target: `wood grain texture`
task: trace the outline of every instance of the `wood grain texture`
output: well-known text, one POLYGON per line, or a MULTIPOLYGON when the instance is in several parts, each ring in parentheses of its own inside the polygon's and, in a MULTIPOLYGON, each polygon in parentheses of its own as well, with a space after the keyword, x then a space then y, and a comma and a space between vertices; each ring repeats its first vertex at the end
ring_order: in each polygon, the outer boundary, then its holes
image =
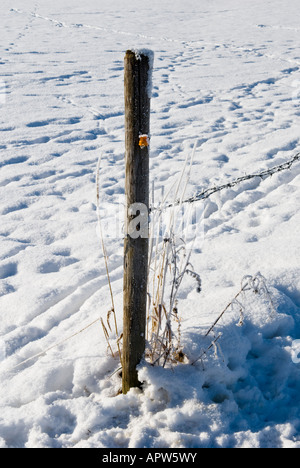
POLYGON ((140 203, 147 207, 146 219, 144 219, 148 226, 149 194, 149 146, 140 147, 139 143, 140 135, 149 135, 150 127, 150 99, 148 95, 148 83, 150 70, 149 63, 149 57, 145 55, 138 55, 133 51, 127 51, 124 63, 125 128, 125 183, 126 205, 124 251, 123 313, 123 335, 122 372, 122 387, 123 393, 127 393, 130 388, 140 386, 136 368, 142 358, 145 351, 145 336, 147 293, 148 238, 148 234, 146 237, 128 235, 130 224, 138 213, 130 213, 130 208, 133 204, 140 203))

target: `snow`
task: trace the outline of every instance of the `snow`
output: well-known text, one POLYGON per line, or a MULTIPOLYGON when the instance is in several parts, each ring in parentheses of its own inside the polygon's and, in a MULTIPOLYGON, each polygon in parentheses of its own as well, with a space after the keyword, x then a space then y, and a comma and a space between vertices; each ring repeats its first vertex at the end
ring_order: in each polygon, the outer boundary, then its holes
MULTIPOLYGON (((94 0, 2 1, 0 6, 2 45, 0 56, 0 218, 0 382, 0 447, 32 448, 81 447, 137 448, 246 447, 300 447, 300 371, 298 355, 300 333, 299 216, 300 186, 300 163, 267 179, 256 178, 216 193, 196 207, 204 216, 204 235, 191 257, 193 268, 202 278, 202 294, 198 294, 192 278, 186 278, 180 291, 178 307, 182 319, 181 338, 189 362, 163 368, 142 361, 138 371, 144 389, 133 389, 126 395, 120 394, 119 360, 109 354, 99 319, 105 320, 111 304, 97 222, 96 167, 101 152, 100 193, 105 242, 119 328, 122 329, 122 301, 123 245, 121 233, 124 195, 124 138, 123 59, 127 48, 154 51, 151 111, 151 147, 150 176, 155 186, 155 204, 168 192, 198 140, 186 196, 285 163, 299 151, 300 58, 299 53, 299 1, 217 0, 194 1, 162 0, 143 5, 136 0, 107 2, 94 0), (248 291, 243 297, 244 325, 239 327, 239 309, 228 309, 216 326, 215 335, 223 334, 202 359, 198 358, 214 337, 204 334, 240 289, 242 277, 259 272, 264 276, 277 313, 270 313, 267 298, 248 291)), ((113 333, 111 343, 116 349, 116 337, 113 333)))

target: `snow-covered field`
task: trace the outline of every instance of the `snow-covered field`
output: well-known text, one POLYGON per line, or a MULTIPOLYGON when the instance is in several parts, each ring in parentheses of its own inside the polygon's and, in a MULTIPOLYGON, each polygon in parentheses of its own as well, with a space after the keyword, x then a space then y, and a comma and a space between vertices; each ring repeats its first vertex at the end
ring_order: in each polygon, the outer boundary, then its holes
POLYGON ((182 320, 182 342, 190 363, 200 355, 206 331, 240 289, 242 277, 260 272, 266 279, 277 314, 270 314, 264 297, 254 299, 249 291, 243 299, 245 307, 244 326, 238 328, 239 314, 229 309, 217 326, 216 333, 223 332, 216 347, 194 365, 183 363, 172 368, 152 367, 145 363, 140 366, 140 379, 144 381, 143 391, 135 390, 120 395, 119 361, 110 357, 99 319, 105 319, 111 303, 97 226, 96 195, 96 165, 102 151, 100 202, 106 211, 105 240, 119 325, 122 329, 122 284, 123 262, 122 237, 116 234, 124 196, 124 138, 123 59, 127 47, 146 47, 154 50, 150 177, 154 181, 156 202, 160 199, 161 190, 170 187, 198 138, 188 194, 284 163, 300 151, 300 51, 299 0, 153 0, 147 3, 136 0, 51 0, 2 0, 0 5, 1 39, 0 64, 0 367, 0 447, 131 447, 300 447, 300 373, 295 340, 300 339, 299 211, 300 191, 300 163, 267 179, 256 178, 215 194, 205 202, 205 235, 190 261, 203 280, 201 295, 190 280, 183 284, 178 305, 182 320))

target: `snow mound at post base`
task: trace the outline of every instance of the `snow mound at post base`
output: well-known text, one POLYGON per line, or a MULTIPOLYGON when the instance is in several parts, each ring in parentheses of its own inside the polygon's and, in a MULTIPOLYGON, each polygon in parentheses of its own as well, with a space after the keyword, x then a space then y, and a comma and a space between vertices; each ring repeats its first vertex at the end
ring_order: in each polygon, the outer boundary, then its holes
MULTIPOLYGON (((117 372, 111 377, 112 370, 116 370, 118 363, 109 356, 100 360, 97 356, 78 359, 72 363, 46 356, 19 373, 4 372, 6 378, 3 391, 5 395, 6 405, 2 407, 0 431, 0 442, 3 447, 108 447, 112 448, 167 447, 175 448, 212 447, 293 447, 299 446, 300 365, 293 362, 293 341, 299 334, 299 310, 288 297, 273 288, 271 292, 276 302, 277 313, 270 318, 259 302, 248 305, 243 327, 238 327, 237 314, 228 314, 216 328, 215 333, 222 333, 218 349, 211 349, 204 358, 194 365, 180 364, 171 368, 154 367, 145 362, 140 365, 139 377, 143 384, 143 390, 133 389, 126 395, 119 394, 121 379, 117 372), (29 378, 34 375, 34 382, 29 378)), ((189 351, 191 360, 197 357, 209 341, 204 336, 206 330, 192 326, 184 332, 183 340, 185 351, 189 351)))

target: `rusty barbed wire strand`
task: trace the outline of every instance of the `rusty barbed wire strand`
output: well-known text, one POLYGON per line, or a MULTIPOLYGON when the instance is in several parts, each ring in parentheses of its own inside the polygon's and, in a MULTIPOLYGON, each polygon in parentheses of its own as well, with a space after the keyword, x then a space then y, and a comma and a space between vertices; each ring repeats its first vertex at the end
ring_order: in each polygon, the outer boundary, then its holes
POLYGON ((163 211, 169 208, 183 204, 189 203, 193 203, 197 201, 203 200, 208 198, 215 193, 227 189, 232 188, 241 183, 245 181, 250 180, 255 178, 259 178, 264 179, 270 177, 276 173, 291 169, 291 168, 296 162, 300 160, 300 151, 291 159, 285 163, 273 167, 265 170, 258 173, 249 174, 238 178, 233 181, 217 186, 211 187, 195 194, 195 195, 188 198, 184 200, 177 200, 173 203, 169 203, 162 208, 156 207, 154 206, 150 207, 150 213, 156 211, 163 211))

